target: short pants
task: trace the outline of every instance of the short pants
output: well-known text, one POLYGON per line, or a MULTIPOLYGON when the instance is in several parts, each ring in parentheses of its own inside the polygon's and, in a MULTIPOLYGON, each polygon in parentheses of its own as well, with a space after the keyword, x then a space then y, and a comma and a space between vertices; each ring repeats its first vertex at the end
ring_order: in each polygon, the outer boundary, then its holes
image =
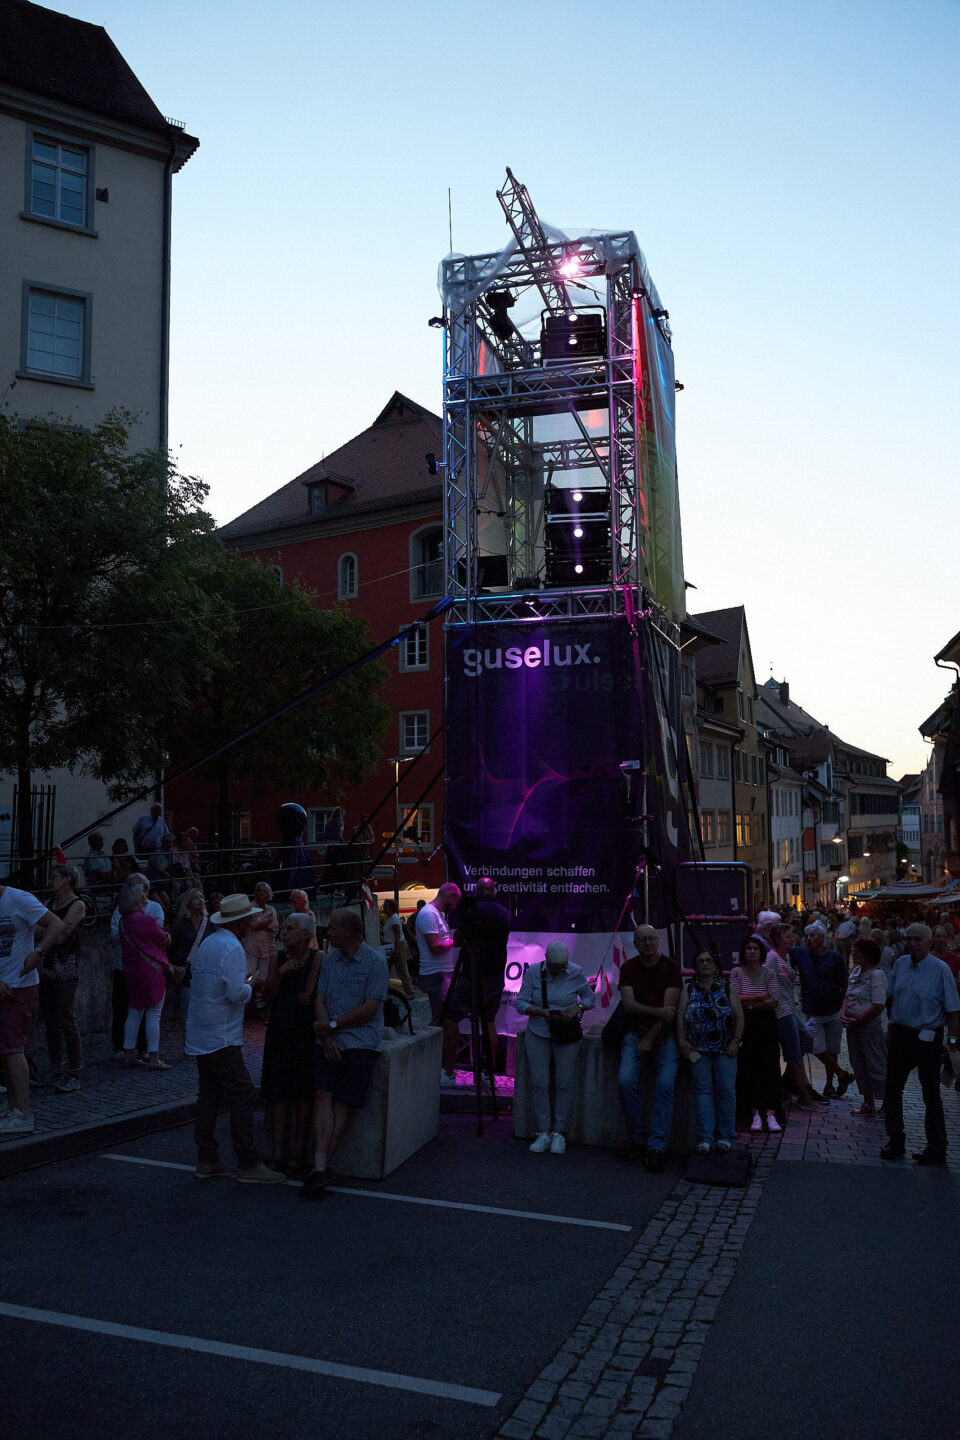
POLYGON ((840 1012, 825 1016, 809 1016, 806 1023, 813 1043, 813 1053, 818 1056, 826 1051, 836 1054, 840 1052, 843 1034, 843 1028, 840 1012))
POLYGON ((334 1062, 327 1059, 322 1048, 318 1047, 315 1061, 314 1082, 315 1090, 331 1093, 334 1101, 349 1108, 361 1109, 366 1100, 379 1051, 358 1048, 344 1050, 339 1061, 334 1062))
POLYGON ((797 1020, 795 1015, 777 1017, 777 1024, 780 1046, 785 1064, 800 1066, 802 1062, 801 1042, 797 1020))
POLYGON ((11 1000, 0 1000, 0 1054, 15 1054, 24 1052, 29 1031, 37 1000, 38 984, 13 988, 11 1000))

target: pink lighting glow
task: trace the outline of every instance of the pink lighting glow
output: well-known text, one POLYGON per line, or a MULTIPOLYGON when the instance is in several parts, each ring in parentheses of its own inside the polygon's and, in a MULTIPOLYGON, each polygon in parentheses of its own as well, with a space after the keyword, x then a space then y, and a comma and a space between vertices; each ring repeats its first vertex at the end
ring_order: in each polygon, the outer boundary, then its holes
POLYGON ((565 260, 560 267, 560 273, 567 278, 571 278, 580 275, 582 268, 581 263, 578 257, 574 255, 565 260))

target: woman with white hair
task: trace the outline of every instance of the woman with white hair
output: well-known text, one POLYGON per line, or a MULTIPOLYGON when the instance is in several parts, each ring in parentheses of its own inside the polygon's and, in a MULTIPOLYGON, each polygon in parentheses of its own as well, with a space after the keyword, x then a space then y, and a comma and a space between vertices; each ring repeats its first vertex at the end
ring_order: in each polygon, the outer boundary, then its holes
POLYGON ((515 1004, 517 1011, 528 1016, 525 1038, 525 1051, 529 1066, 538 1134, 529 1148, 534 1153, 563 1154, 566 1147, 565 1136, 572 1099, 573 1079, 582 1032, 580 1021, 585 1010, 593 1008, 597 1001, 581 966, 570 961, 568 947, 563 941, 554 941, 546 947, 544 964, 527 966, 515 1004), (555 1066, 555 1107, 551 1118, 549 1080, 551 1056, 555 1066))
POLYGON ((146 912, 147 894, 140 884, 128 883, 121 888, 118 907, 120 912, 119 933, 123 969, 128 986, 129 1008, 124 1027, 124 1068, 134 1068, 138 1063, 136 1041, 141 1019, 145 1022, 147 1057, 146 1068, 155 1071, 167 1070, 170 1066, 159 1058, 160 1017, 170 968, 166 953, 169 937, 153 917, 146 912))
POLYGON ((272 1149, 271 1168, 291 1174, 310 1167, 306 1164, 313 1104, 315 1041, 313 1029, 314 1005, 322 955, 310 947, 314 936, 313 917, 293 911, 286 917, 282 934, 282 947, 272 957, 264 989, 265 998, 272 1002, 270 1023, 265 1036, 260 1094, 267 1107, 267 1127, 272 1149))
MULTIPOLYGON (((251 977, 259 979, 265 988, 271 962, 276 953, 276 943, 279 930, 279 922, 276 910, 272 904, 273 893, 271 887, 262 880, 254 886, 254 903, 261 911, 252 918, 249 931, 243 943, 248 959, 248 967, 251 977)), ((265 989, 254 988, 254 1002, 258 1016, 266 1024, 267 1016, 265 989)))

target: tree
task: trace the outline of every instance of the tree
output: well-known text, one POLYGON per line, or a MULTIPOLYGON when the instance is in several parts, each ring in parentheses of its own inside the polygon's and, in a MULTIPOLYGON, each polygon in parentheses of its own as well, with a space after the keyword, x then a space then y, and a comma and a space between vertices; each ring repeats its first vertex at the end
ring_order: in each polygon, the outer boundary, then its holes
POLYGON ((270 790, 321 789, 340 795, 343 785, 359 783, 379 762, 378 740, 391 714, 376 696, 387 674, 380 662, 367 662, 350 676, 290 711, 239 746, 229 742, 320 680, 360 657, 371 645, 365 621, 351 616, 345 609, 318 609, 310 592, 295 585, 281 585, 274 572, 222 545, 207 550, 193 578, 207 606, 190 639, 195 651, 184 707, 167 715, 163 739, 174 767, 231 745, 197 773, 218 787, 218 828, 222 843, 232 843, 229 824, 231 783, 246 780, 260 796, 270 790))
POLYGON ((32 774, 58 766, 108 773, 118 767, 104 756, 129 757, 146 738, 138 724, 159 663, 174 684, 179 661, 174 629, 169 628, 192 594, 191 576, 199 558, 212 544, 213 521, 201 507, 206 491, 199 479, 182 476, 162 453, 129 451, 129 415, 117 411, 89 433, 54 421, 18 426, 16 420, 0 413, 0 503, 4 520, 0 535, 0 769, 17 774, 17 828, 21 856, 29 862, 33 854, 30 798, 32 774), (103 679, 95 660, 109 645, 125 653, 121 684, 103 705, 103 679), (149 654, 129 644, 148 597, 154 622, 149 654), (137 596, 136 614, 128 612, 131 594, 137 596))

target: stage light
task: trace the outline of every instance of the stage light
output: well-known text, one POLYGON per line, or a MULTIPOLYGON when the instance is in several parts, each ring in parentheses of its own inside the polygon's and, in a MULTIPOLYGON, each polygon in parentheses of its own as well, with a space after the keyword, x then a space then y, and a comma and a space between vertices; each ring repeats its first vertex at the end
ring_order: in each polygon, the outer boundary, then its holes
POLYGON ((491 312, 489 321, 490 329, 497 338, 503 341, 509 340, 515 333, 515 327, 507 312, 516 302, 516 297, 508 290, 490 290, 485 297, 491 312))
POLYGON ((583 498, 581 491, 574 491, 572 497, 573 501, 577 503, 581 503, 583 498))
POLYGON ((582 265, 580 259, 575 255, 571 255, 560 265, 560 274, 569 279, 580 275, 582 271, 582 265))
POLYGON ((582 564, 578 563, 574 565, 574 572, 578 575, 582 575, 584 568, 582 564))
POLYGON ((579 539, 583 537, 584 533, 583 528, 578 526, 574 529, 573 533, 575 537, 579 539))

